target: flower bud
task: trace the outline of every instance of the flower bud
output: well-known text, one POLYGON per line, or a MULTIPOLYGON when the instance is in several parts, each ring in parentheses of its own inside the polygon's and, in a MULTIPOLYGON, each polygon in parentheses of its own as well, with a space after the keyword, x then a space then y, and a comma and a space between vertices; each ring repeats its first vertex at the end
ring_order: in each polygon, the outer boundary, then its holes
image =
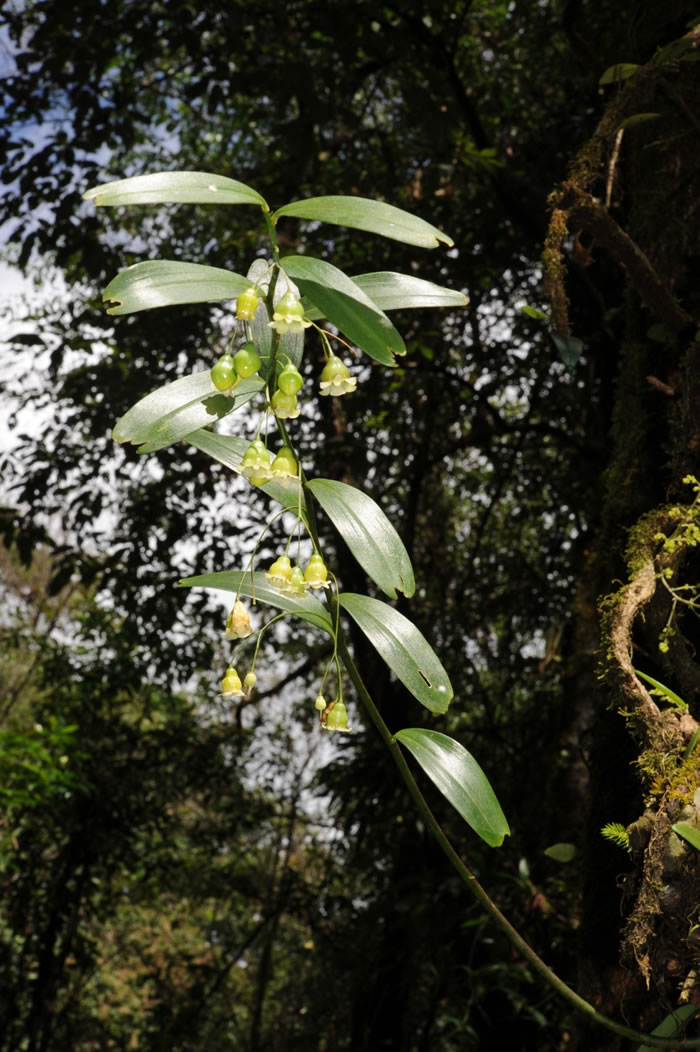
POLYGON ((234 367, 234 358, 226 352, 217 362, 210 371, 210 375, 212 382, 217 389, 222 392, 227 392, 238 384, 239 380, 234 367))
POLYGON ((251 342, 247 342, 233 357, 233 365, 238 376, 242 378, 249 378, 255 375, 258 371, 261 364, 261 360, 258 354, 255 345, 251 342))
POLYGON ((296 395, 303 385, 303 379, 297 367, 290 362, 288 362, 281 371, 278 378, 278 388, 286 394, 291 394, 296 395))
POLYGON ((257 682, 257 677, 255 673, 251 671, 247 673, 243 682, 243 687, 246 692, 250 692, 257 682))
POLYGON ((325 699, 320 692, 315 699, 315 709, 321 713, 327 707, 327 703, 325 699))
POLYGON ((236 319, 243 321, 249 321, 253 319, 257 309, 259 300, 257 291, 253 286, 239 295, 236 304, 236 319))

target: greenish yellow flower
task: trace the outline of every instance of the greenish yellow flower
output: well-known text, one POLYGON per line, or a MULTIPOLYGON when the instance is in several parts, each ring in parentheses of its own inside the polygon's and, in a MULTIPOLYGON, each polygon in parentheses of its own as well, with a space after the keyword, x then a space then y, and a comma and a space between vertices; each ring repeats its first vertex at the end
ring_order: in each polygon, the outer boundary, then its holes
POLYGON ((322 726, 329 731, 351 732, 351 728, 348 725, 348 716, 346 708, 342 700, 337 700, 330 703, 325 711, 322 726))
POLYGON ((298 408, 297 397, 295 394, 287 394, 279 389, 274 392, 270 401, 270 405, 273 413, 280 419, 294 419, 300 415, 300 409, 298 408))
POLYGON ((234 667, 229 665, 221 684, 221 696, 226 697, 242 697, 244 694, 241 681, 234 667))
POLYGON ((236 319, 243 321, 249 321, 253 319, 257 309, 259 300, 257 291, 253 286, 243 292, 237 299, 236 306, 236 319))
POLYGON ((290 558, 286 555, 282 555, 275 560, 265 575, 272 585, 279 589, 283 590, 289 585, 292 574, 292 568, 290 558))
POLYGON ((283 295, 274 308, 273 321, 268 324, 273 328, 280 334, 302 332, 311 325, 311 321, 305 319, 303 306, 298 298, 293 292, 289 291, 283 295))
POLYGON ((311 557, 305 572, 304 577, 306 584, 313 589, 326 588, 330 587, 330 582, 328 579, 328 570, 320 554, 314 553, 311 557))
POLYGON ((343 361, 335 355, 331 355, 323 369, 320 379, 320 395, 325 396, 339 396, 356 391, 357 379, 351 376, 347 367, 343 361))

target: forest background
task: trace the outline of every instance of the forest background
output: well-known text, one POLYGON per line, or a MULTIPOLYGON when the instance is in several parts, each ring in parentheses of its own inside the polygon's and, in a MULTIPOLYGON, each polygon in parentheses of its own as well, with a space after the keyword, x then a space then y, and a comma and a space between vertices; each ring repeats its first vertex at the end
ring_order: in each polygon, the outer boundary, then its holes
MULTIPOLYGON (((116 319, 105 314, 101 291, 124 265, 155 256, 241 269, 260 247, 246 210, 190 206, 96 212, 81 196, 96 183, 154 170, 194 169, 240 178, 275 204, 324 193, 380 197, 447 230, 456 248, 420 256, 420 275, 469 294, 466 310, 397 315, 409 352, 396 370, 358 366, 358 392, 339 401, 312 396, 301 419, 315 474, 354 483, 376 498, 395 523, 412 557, 418 585, 410 614, 442 658, 456 692, 447 716, 424 714, 359 636, 352 648, 389 727, 431 725, 464 742, 487 771, 513 831, 497 851, 480 843, 428 784, 424 788, 455 844, 512 921, 563 978, 602 1010, 649 1031, 678 1003, 698 1003, 698 853, 670 830, 679 819, 697 827, 695 737, 700 671, 696 663, 697 508, 687 476, 699 473, 700 86, 694 4, 590 1, 387 4, 244 3, 26 0, 5 8, 0 215, 8 259, 43 287, 7 324, 1 401, 15 431, 2 460, 2 668, 0 672, 0 1050, 305 1050, 620 1049, 632 1046, 588 1023, 543 983, 468 895, 417 817, 374 731, 349 693, 352 733, 338 741, 319 732, 312 701, 328 647, 304 626, 266 635, 256 695, 234 705, 216 695, 226 656, 221 605, 174 588, 178 577, 242 564, 258 533, 259 495, 184 442, 145 458, 111 440, 112 425, 139 397, 183 374, 211 366, 224 349, 234 304, 186 306, 116 319), (678 699, 649 694, 633 665, 667 685, 678 699), (618 844, 599 831, 619 822, 618 844)), ((346 271, 412 270, 414 248, 287 218, 279 226, 283 251, 327 252, 346 271)), ((342 544, 327 536, 342 587, 364 592, 367 581, 342 544)), ((259 554, 272 557, 280 535, 271 530, 259 554)))

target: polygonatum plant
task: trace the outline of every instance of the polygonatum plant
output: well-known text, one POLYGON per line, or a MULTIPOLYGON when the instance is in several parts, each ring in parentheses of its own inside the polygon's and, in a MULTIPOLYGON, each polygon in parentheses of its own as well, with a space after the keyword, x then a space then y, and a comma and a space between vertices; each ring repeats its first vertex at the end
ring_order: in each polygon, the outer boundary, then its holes
MULTIPOLYGON (((269 259, 255 259, 245 275, 197 263, 153 259, 132 265, 113 279, 103 294, 110 314, 119 315, 185 303, 235 301, 235 325, 228 349, 208 370, 180 379, 143 398, 120 419, 113 430, 116 441, 135 443, 142 454, 158 450, 184 439, 263 490, 296 517, 284 550, 264 572, 251 566, 185 579, 182 586, 230 590, 235 597, 225 630, 237 651, 253 633, 245 598, 276 608, 276 617, 298 617, 332 638, 333 652, 319 687, 315 704, 322 729, 348 731, 348 718, 343 699, 343 671, 362 682, 342 638, 341 611, 352 619, 411 694, 432 713, 445 713, 453 694, 448 675, 427 640, 406 616, 377 598, 339 591, 336 577, 325 563, 316 526, 316 513, 325 513, 367 575, 389 599, 413 595, 415 584, 410 557, 394 525, 374 500, 354 487, 332 479, 306 477, 301 436, 293 433, 304 381, 299 368, 309 337, 318 339, 324 361, 319 373, 319 394, 334 398, 352 395, 358 383, 346 361, 354 347, 379 368, 392 368, 406 347, 387 312, 416 307, 463 307, 465 295, 409 274, 381 272, 350 277, 328 260, 295 254, 281 256, 276 235, 276 222, 284 216, 354 228, 423 248, 453 245, 450 237, 426 221, 388 204, 355 196, 325 196, 294 202, 272 211, 258 191, 238 181, 209 173, 177 171, 128 178, 93 188, 84 197, 102 206, 186 203, 253 206, 261 211, 269 241, 269 259), (211 428, 218 420, 246 409, 258 424, 253 438, 218 434, 211 428), (314 549, 306 567, 299 563, 302 532, 314 549), (322 692, 330 675, 333 701, 326 703, 322 692), (297 564, 290 557, 296 536, 297 564)), ((416 727, 387 738, 401 742, 457 810, 487 843, 498 846, 510 829, 484 773, 463 746, 444 735, 416 727)), ((242 696, 255 685, 254 656, 248 676, 240 680, 233 653, 220 687, 224 696, 242 696)), ((376 722, 381 719, 363 685, 358 692, 376 722)))

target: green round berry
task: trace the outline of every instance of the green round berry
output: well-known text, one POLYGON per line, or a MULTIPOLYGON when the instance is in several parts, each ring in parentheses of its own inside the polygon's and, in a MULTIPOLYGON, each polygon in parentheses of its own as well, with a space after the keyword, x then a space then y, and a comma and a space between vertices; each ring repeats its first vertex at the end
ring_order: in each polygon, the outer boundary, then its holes
POLYGON ((290 361, 282 370, 278 379, 278 388, 286 394, 297 394, 303 384, 303 379, 298 369, 290 361))
POLYGON ((261 360, 253 343, 249 342, 236 353, 232 360, 235 370, 239 377, 244 378, 250 378, 258 372, 261 364, 261 360))

